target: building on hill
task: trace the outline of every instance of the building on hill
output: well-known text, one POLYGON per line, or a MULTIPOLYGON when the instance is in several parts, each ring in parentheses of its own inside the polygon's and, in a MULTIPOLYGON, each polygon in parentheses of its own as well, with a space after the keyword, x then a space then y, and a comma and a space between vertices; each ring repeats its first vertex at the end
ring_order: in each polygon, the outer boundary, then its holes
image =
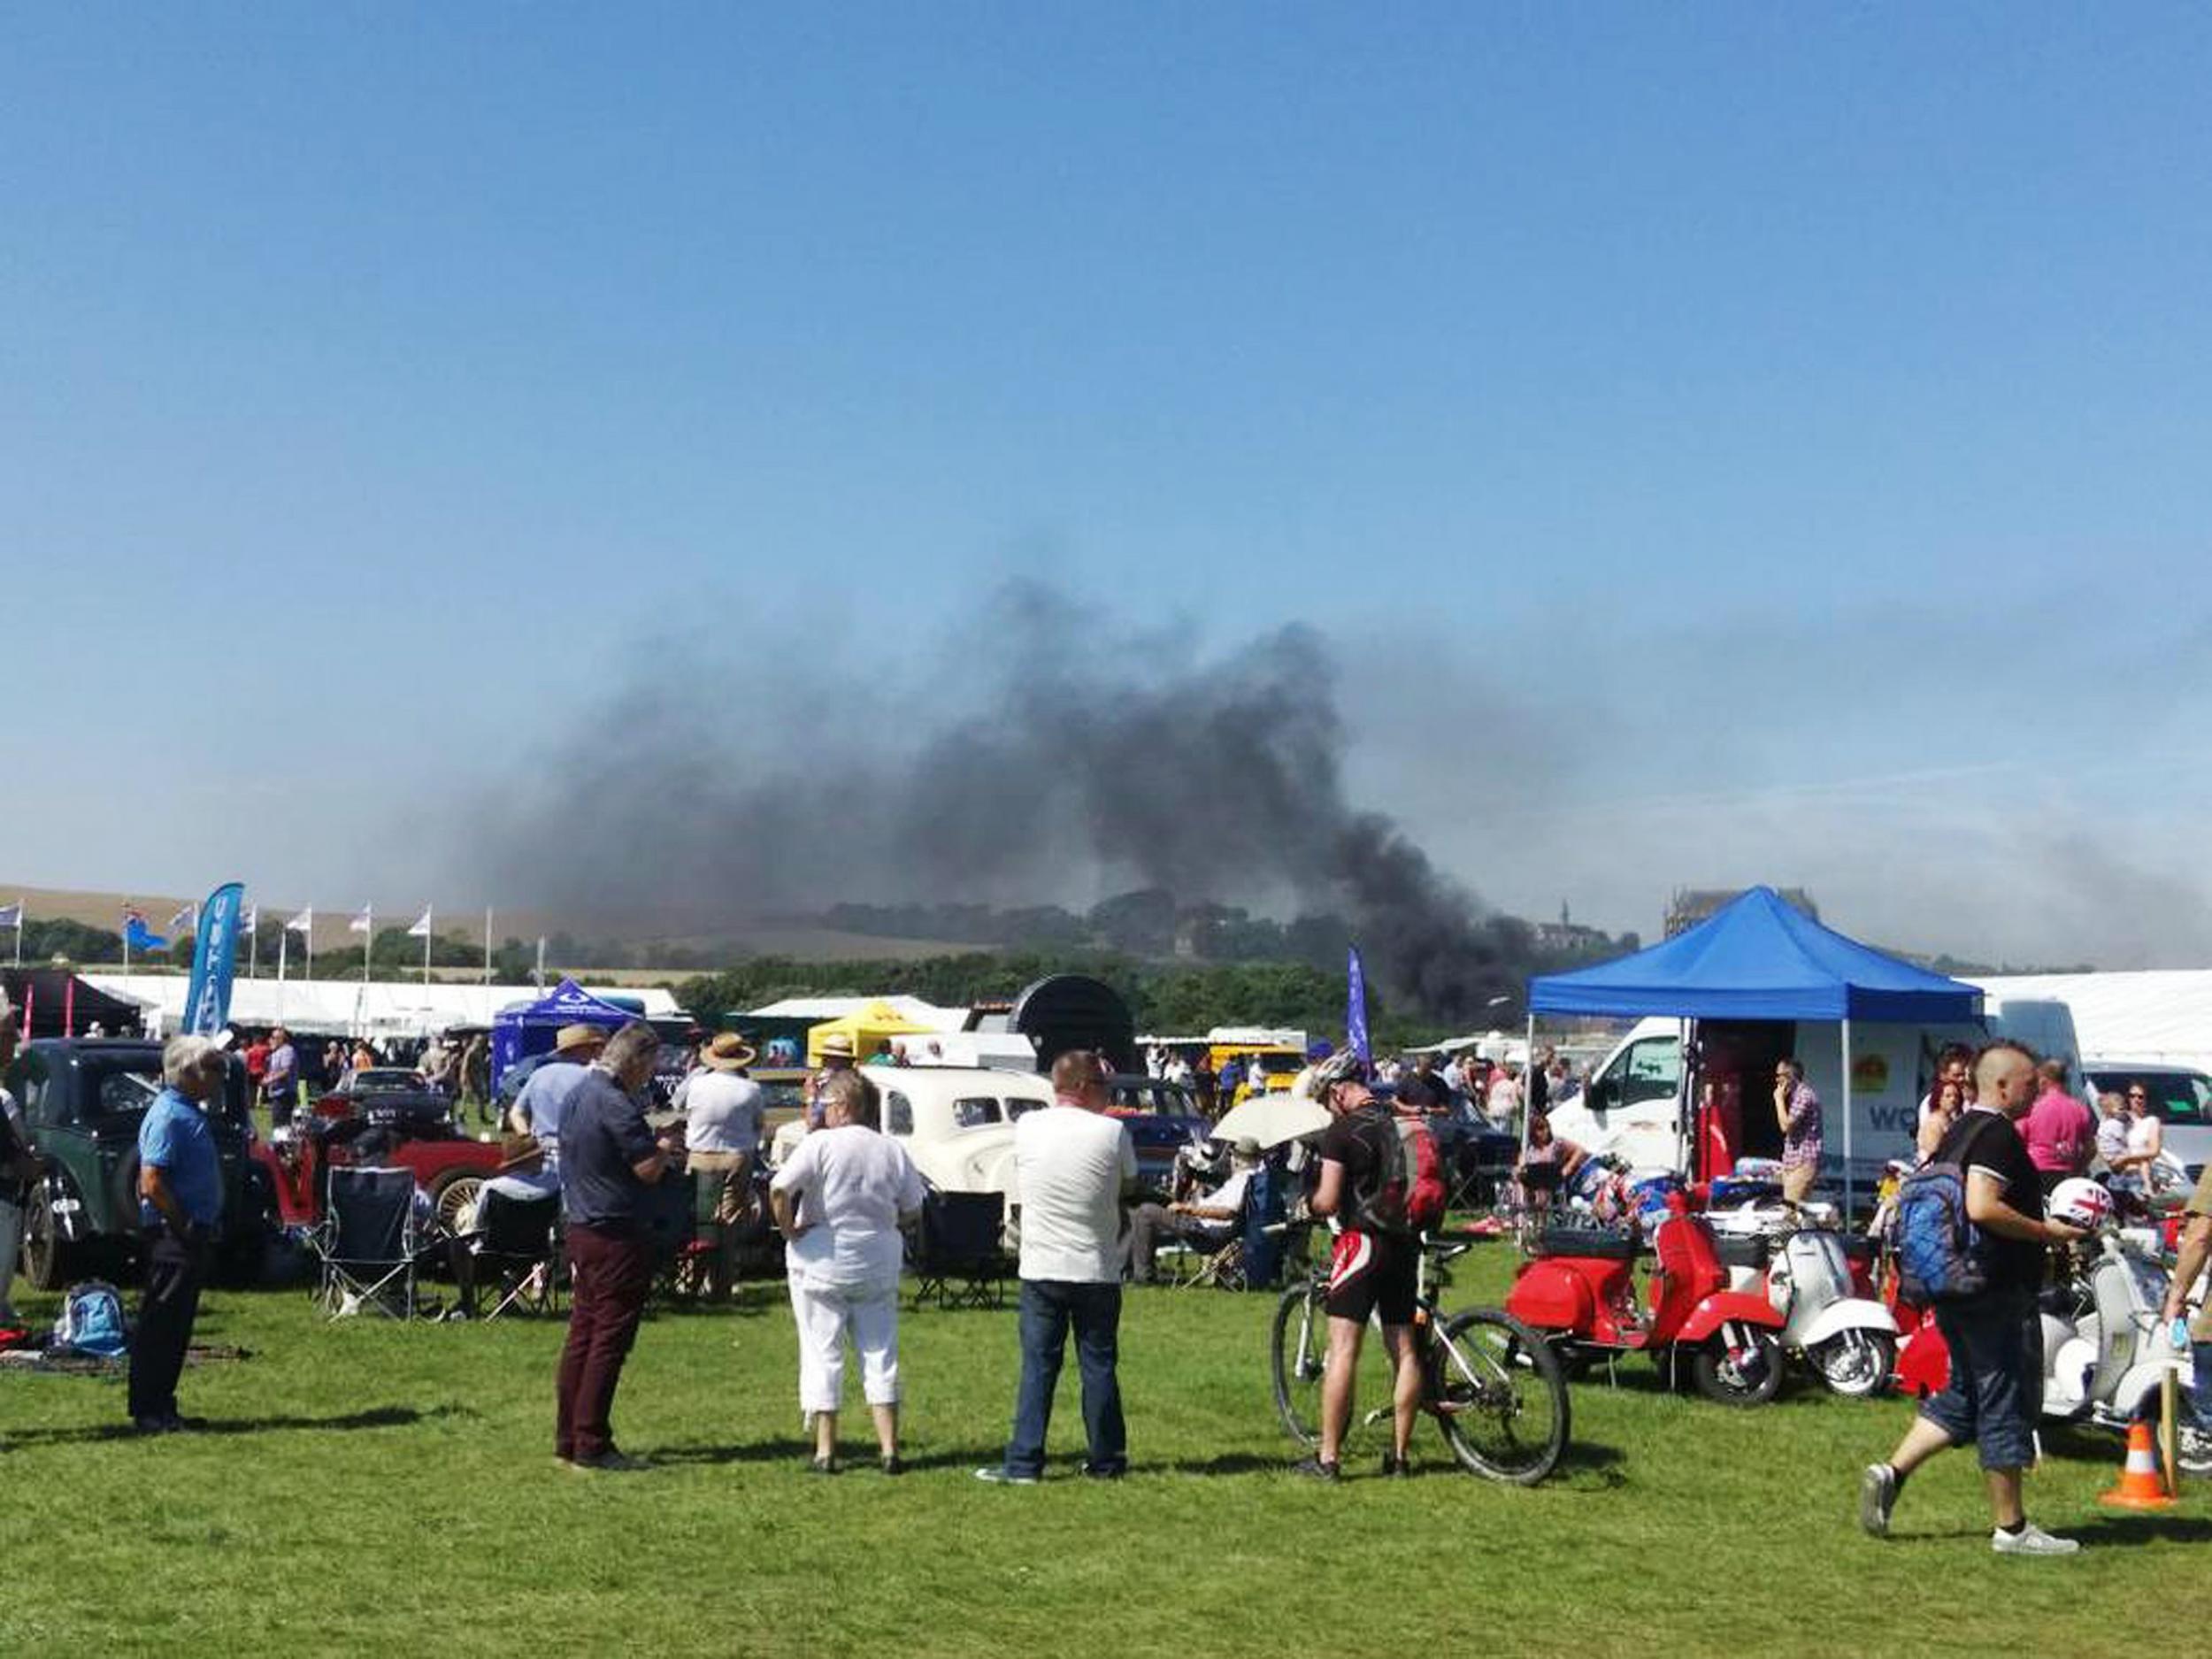
MULTIPOLYGON (((1670 940, 1704 921, 1740 896, 1746 889, 1677 888, 1671 896, 1665 917, 1664 936, 1670 940)), ((1795 887, 1777 889, 1783 902, 1816 923, 1820 918, 1818 908, 1808 891, 1795 887)))
POLYGON ((1539 922, 1532 924, 1532 937, 1538 950, 1548 955, 1563 956, 1607 953, 1617 948, 1614 939, 1603 930, 1572 922, 1568 905, 1563 901, 1556 922, 1539 922))

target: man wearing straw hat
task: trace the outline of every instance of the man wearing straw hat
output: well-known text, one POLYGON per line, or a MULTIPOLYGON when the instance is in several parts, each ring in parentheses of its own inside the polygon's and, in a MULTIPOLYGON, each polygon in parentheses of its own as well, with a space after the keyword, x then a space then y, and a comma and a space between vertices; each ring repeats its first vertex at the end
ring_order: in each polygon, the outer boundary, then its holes
POLYGON ((605 1045, 608 1033, 598 1025, 578 1022, 561 1027, 556 1037, 554 1056, 538 1065, 525 1082, 509 1111, 508 1126, 516 1134, 535 1140, 539 1155, 532 1168, 516 1170, 495 1179, 520 1199, 561 1191, 558 1170, 559 1141, 567 1103, 605 1045))
POLYGON ((710 1288, 716 1294, 726 1294, 730 1283, 736 1229, 752 1210, 751 1172, 760 1143, 763 1091, 745 1072, 757 1056, 754 1048, 736 1032, 718 1033, 700 1056, 700 1067, 678 1087, 672 1104, 684 1115, 689 1170, 702 1178, 702 1186, 716 1189, 712 1216, 718 1229, 710 1288))

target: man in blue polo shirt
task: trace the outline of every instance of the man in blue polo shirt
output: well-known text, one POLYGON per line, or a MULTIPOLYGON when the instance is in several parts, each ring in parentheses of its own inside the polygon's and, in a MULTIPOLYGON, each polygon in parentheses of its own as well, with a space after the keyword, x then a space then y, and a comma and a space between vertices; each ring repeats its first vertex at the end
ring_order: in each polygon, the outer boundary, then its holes
POLYGON ((200 1426, 177 1412, 176 1391, 222 1210, 222 1179, 219 1156, 203 1105, 224 1087, 227 1063, 223 1051, 204 1036, 171 1038, 163 1049, 164 1086, 142 1121, 139 1139, 141 1217, 145 1232, 144 1286, 130 1364, 127 1401, 133 1424, 141 1433, 165 1432, 200 1426))
POLYGON ((661 1044, 653 1027, 640 1019, 618 1030, 567 1098, 560 1132, 559 1171, 567 1223, 566 1247, 572 1290, 569 1331, 557 1375, 556 1461, 578 1470, 630 1471, 647 1466, 617 1448, 611 1421, 611 1403, 652 1283, 654 1258, 645 1230, 647 1188, 660 1182, 669 1168, 672 1141, 654 1138, 639 1100, 654 1071, 661 1044))

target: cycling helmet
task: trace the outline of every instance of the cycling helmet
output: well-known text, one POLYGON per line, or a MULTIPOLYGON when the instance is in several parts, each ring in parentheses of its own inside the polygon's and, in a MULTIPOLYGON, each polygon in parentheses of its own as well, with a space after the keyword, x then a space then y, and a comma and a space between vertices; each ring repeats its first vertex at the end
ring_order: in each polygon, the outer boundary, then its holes
POLYGON ((1331 1089, 1335 1084, 1348 1080, 1365 1081, 1366 1065, 1356 1050, 1348 1048, 1321 1061, 1310 1068, 1307 1088, 1310 1098, 1325 1103, 1331 1089))

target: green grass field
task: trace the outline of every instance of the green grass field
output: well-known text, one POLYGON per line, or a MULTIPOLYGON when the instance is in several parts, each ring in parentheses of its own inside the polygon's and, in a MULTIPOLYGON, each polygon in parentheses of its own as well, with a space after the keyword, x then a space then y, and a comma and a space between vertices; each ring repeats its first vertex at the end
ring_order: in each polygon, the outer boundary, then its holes
MULTIPOLYGON (((1893 1441, 1908 1406, 1837 1401, 1799 1383, 1771 1407, 1740 1414, 1656 1389, 1647 1365, 1576 1385, 1571 1462, 1543 1488, 1508 1490, 1459 1474, 1431 1425, 1417 1442, 1421 1479, 1378 1479, 1371 1432, 1333 1489, 1281 1473, 1293 1448, 1273 1420, 1264 1358, 1271 1297, 1166 1290, 1130 1294, 1123 1369, 1136 1472, 1118 1485, 1083 1481, 1071 1360, 1055 1419, 1053 1477, 1037 1489, 990 1489, 971 1477, 1001 1446, 1018 1370, 1012 1312, 908 1312, 902 1325, 910 1474, 893 1481, 873 1471, 856 1400, 844 1424, 860 1464, 830 1481, 807 1475, 795 1402, 795 1346, 780 1286, 751 1285, 740 1308, 655 1316, 641 1333, 616 1411, 622 1442, 661 1466, 636 1476, 580 1476, 550 1459, 550 1383, 560 1326, 323 1323, 302 1292, 213 1293, 198 1336, 251 1352, 187 1371, 183 1408, 213 1419, 210 1433, 138 1440, 124 1436, 119 1379, 0 1374, 1 1653, 1235 1654, 1770 1650, 1845 1653, 2106 1651, 2122 1631, 2181 1631, 2206 1585, 2212 1508, 2199 1484, 2176 1512, 2140 1517, 2099 1508, 2120 1454, 2104 1436, 2061 1435, 2029 1486, 2032 1513, 2092 1546, 2071 1562, 1995 1559, 1971 1458, 1955 1453, 1914 1481, 1886 1544, 1861 1537, 1852 1517, 1856 1471, 1893 1441)), ((1450 1303, 1496 1299, 1511 1258, 1497 1245, 1463 1263, 1450 1303)))

